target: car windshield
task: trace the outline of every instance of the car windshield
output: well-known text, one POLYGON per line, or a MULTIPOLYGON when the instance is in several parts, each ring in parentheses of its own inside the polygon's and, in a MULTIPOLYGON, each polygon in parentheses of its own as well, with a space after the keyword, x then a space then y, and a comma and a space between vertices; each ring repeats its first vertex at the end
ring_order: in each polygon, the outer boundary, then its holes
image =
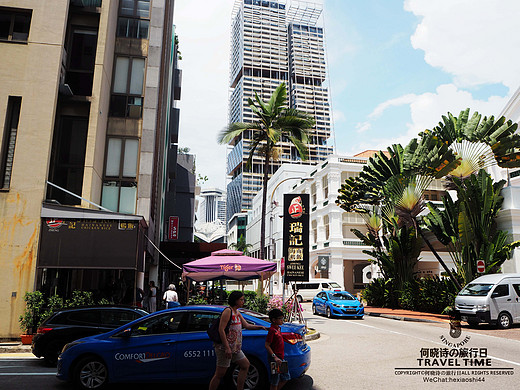
POLYGON ((466 286, 460 291, 459 295, 464 296, 486 296, 491 289, 494 285, 492 284, 485 284, 471 283, 466 286))
POLYGON ((256 318, 269 322, 269 318, 268 315, 260 313, 247 309, 240 308, 239 311, 242 313, 244 313, 256 318))
POLYGON ((344 293, 339 292, 337 293, 333 293, 329 294, 330 299, 333 300, 355 300, 355 298, 351 295, 347 293, 343 292, 344 293))
POLYGON ((341 286, 337 283, 335 282, 331 282, 329 283, 332 288, 341 288, 341 286))

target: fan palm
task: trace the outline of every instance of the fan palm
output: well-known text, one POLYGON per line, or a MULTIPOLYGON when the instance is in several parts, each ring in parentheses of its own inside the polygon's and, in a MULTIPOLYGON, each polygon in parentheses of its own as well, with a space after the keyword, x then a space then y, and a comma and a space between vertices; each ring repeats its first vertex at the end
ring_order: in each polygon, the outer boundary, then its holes
POLYGON ((263 102, 255 92, 255 100, 249 98, 248 102, 249 106, 258 119, 251 123, 233 122, 219 134, 218 139, 219 144, 227 144, 241 136, 244 131, 252 131, 252 136, 246 168, 250 169, 252 165, 254 156, 260 156, 263 160, 263 186, 261 220, 260 259, 264 257, 265 231, 265 221, 267 197, 267 184, 269 176, 270 161, 278 149, 278 145, 282 140, 287 140, 294 145, 302 160, 306 160, 308 156, 309 131, 314 126, 315 120, 308 115, 295 109, 286 107, 287 93, 285 83, 281 83, 272 94, 268 102, 263 102))

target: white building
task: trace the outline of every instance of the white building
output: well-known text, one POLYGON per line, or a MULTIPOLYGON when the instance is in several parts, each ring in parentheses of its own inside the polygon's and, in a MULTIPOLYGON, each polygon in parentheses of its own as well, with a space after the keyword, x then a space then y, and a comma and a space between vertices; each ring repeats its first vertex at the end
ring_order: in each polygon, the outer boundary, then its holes
MULTIPOLYGON (((229 106, 229 122, 252 122, 256 119, 248 104, 248 100, 258 94, 261 99, 268 100, 279 83, 286 82, 290 107, 306 112, 316 119, 309 147, 309 165, 323 159, 332 152, 332 147, 326 144, 331 132, 330 110, 326 82, 326 69, 323 26, 322 28, 319 21, 323 6, 312 1, 258 0, 236 0, 232 16, 230 82, 231 92, 229 106)), ((228 221, 235 213, 252 209, 252 199, 262 185, 263 167, 263 160, 257 156, 253 159, 251 171, 245 168, 252 136, 251 132, 245 132, 230 143, 227 161, 227 173, 230 179, 227 189, 228 221)), ((296 162, 300 160, 296 150, 289 142, 281 142, 282 151, 280 161, 271 165, 270 173, 274 173, 281 163, 296 162)))
MULTIPOLYGON (((291 164, 285 164, 269 179, 268 188, 266 223, 266 247, 269 259, 280 262, 283 249, 283 193, 306 193, 310 195, 310 237, 309 278, 327 277, 343 284, 348 291, 355 293, 363 289, 367 281, 363 270, 370 265, 369 256, 362 252, 370 248, 363 245, 351 231, 352 227, 366 232, 364 221, 358 214, 346 212, 335 204, 341 184, 348 178, 358 176, 371 153, 375 152, 370 152, 351 157, 332 155, 324 162, 316 166, 307 166, 291 164), (329 271, 318 271, 318 256, 329 256, 329 271)), ((253 199, 253 208, 249 213, 247 232, 247 242, 252 245, 252 253, 259 252, 261 205, 262 190, 253 199)), ((422 254, 416 270, 424 275, 441 273, 441 267, 431 252, 425 250, 422 254)), ((439 179, 432 183, 427 192, 427 197, 433 201, 440 200, 440 194, 444 189, 439 179)), ((281 294, 281 277, 279 273, 273 277, 274 293, 281 294)), ((450 268, 454 266, 446 252, 440 252, 441 256, 450 268)))
POLYGON ((217 188, 210 188, 206 189, 201 189, 199 197, 200 196, 202 199, 200 203, 198 222, 202 223, 211 223, 216 221, 217 219, 225 223, 226 221, 226 192, 217 188))

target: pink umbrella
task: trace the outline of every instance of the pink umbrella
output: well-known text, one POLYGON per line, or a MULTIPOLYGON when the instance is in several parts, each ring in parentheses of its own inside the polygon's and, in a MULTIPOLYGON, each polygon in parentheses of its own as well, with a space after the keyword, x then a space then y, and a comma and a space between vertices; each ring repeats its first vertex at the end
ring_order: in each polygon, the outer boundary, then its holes
POLYGON ((242 252, 225 249, 213 252, 210 256, 184 264, 183 267, 183 279, 188 278, 198 282, 203 281, 222 279, 245 280, 260 278, 264 279, 269 277, 275 273, 277 268, 276 263, 245 256, 242 252))

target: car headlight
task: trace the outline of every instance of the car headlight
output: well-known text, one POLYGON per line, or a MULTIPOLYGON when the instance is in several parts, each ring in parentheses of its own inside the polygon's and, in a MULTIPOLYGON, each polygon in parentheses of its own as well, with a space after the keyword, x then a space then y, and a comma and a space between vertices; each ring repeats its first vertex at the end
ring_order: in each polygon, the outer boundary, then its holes
POLYGON ((74 346, 78 345, 84 342, 85 341, 73 341, 73 342, 66 344, 63 348, 61 352, 62 353, 63 353, 67 350, 74 346))
POLYGON ((338 307, 336 308, 342 307, 340 305, 333 303, 330 304, 334 307, 338 307))
POLYGON ((489 304, 485 304, 483 305, 477 305, 476 307, 478 312, 479 311, 489 311, 490 309, 490 308, 489 304))

